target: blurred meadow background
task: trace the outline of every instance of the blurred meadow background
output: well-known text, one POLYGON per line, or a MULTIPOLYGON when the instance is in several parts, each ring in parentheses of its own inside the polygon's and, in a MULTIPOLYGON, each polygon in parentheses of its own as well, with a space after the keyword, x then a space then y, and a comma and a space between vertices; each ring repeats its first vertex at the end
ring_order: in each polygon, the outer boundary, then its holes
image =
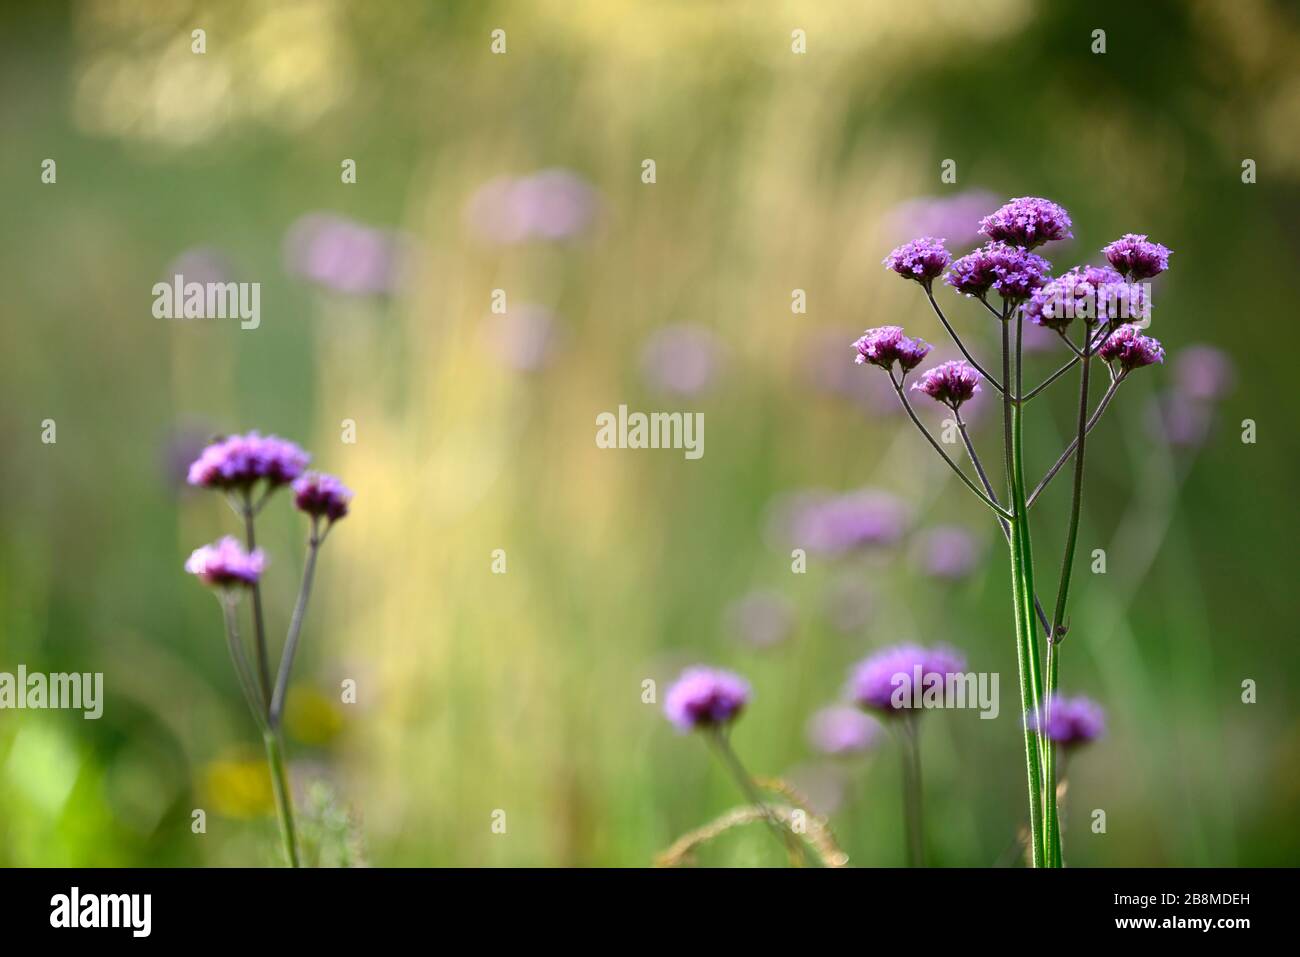
MULTIPOLYGON (((1176 251, 1156 289, 1154 325, 1170 359, 1127 383, 1089 442, 1087 494, 1062 684, 1105 705, 1108 733, 1070 762, 1065 854, 1070 865, 1290 865, 1300 849, 1295 576, 1294 286, 1300 210, 1300 15, 1282 1, 1059 4, 1006 0, 884 2, 425 2, 93 0, 6 5, 0 15, 4 295, 0 382, 0 671, 104 671, 103 719, 65 711, 0 711, 0 863, 7 865, 234 865, 277 861, 269 779, 228 659, 215 602, 181 568, 191 549, 235 529, 220 497, 184 488, 184 467, 211 434, 256 428, 295 439, 357 491, 353 511, 324 549, 287 718, 292 777, 320 864, 646 866, 679 835, 744 802, 700 740, 676 734, 662 716, 662 693, 681 667, 703 661, 744 673, 756 694, 733 739, 752 772, 788 776, 828 818, 855 866, 901 864, 898 748, 886 735, 867 755, 828 757, 808 735, 813 714, 840 699, 852 663, 902 639, 955 645, 973 670, 1001 673, 1001 715, 989 722, 968 711, 927 714, 922 731, 929 861, 942 865, 1011 865, 1025 803, 1006 554, 997 529, 902 418, 882 376, 852 365, 851 341, 866 327, 894 322, 955 354, 916 288, 884 272, 880 258, 912 235, 944 235, 956 254, 975 246, 975 222, 1010 196, 1045 195, 1072 212, 1076 240, 1043 251, 1060 270, 1090 260, 1122 232, 1147 232, 1176 251), (261 326, 153 318, 151 288, 174 275, 261 283, 261 326), (703 412, 706 454, 597 449, 594 417, 618 409, 703 412), (848 537, 819 519, 828 507, 858 516, 848 537), (1088 574, 1092 549, 1106 549, 1106 574, 1088 574), (794 546, 809 549, 806 573, 791 572, 794 546), (191 833, 192 809, 207 811, 206 834, 191 833), (1258 703, 1241 703, 1243 680, 1258 682, 1258 703), (355 706, 339 701, 345 678, 359 687, 355 706), (506 30, 506 54, 490 52, 492 30, 506 30), (1087 829, 1100 807, 1108 832, 1087 829)), ((301 571, 303 527, 282 500, 262 520, 269 627, 277 650, 301 571)), ((1042 473, 1066 443, 1075 377, 1029 408, 1029 473, 1042 473)), ((1040 588, 1054 588, 1069 495, 1062 479, 1034 512, 1040 588)), ((698 854, 702 864, 781 864, 778 847, 756 826, 727 835, 698 854)), ((946 289, 939 298, 978 356, 992 356, 995 323, 946 289)), ((997 463, 997 420, 987 393, 975 400, 976 440, 997 463)), ((1048 339, 1032 359, 1046 376, 1065 350, 1048 339)))

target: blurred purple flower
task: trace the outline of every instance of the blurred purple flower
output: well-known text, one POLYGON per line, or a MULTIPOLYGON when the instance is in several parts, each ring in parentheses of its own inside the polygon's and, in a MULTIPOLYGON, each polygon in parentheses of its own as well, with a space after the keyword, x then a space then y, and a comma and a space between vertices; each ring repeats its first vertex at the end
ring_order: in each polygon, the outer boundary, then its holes
POLYGON ((854 707, 839 705, 825 708, 813 715, 808 728, 808 739, 815 750, 830 756, 844 756, 863 753, 873 747, 878 741, 883 729, 879 722, 854 707))
POLYGON ((1150 426, 1155 436, 1171 446, 1183 448, 1195 448, 1204 444, 1210 433, 1213 417, 1211 407, 1208 403, 1187 398, 1176 391, 1155 397, 1150 406, 1150 426))
POLYGON ((733 673, 696 665, 685 670, 667 692, 664 709, 666 717, 682 731, 726 725, 736 718, 750 700, 751 690, 747 682, 733 673))
POLYGON ((187 478, 189 485, 222 489, 247 489, 264 478, 271 488, 291 482, 304 471, 310 459, 309 455, 294 443, 275 436, 262 436, 256 430, 245 434, 225 437, 205 447, 190 467, 187 478))
POLYGON ((498 177, 482 185, 470 198, 465 207, 465 217, 471 229, 486 241, 498 244, 514 244, 532 239, 555 240, 569 239, 585 233, 594 221, 599 206, 596 192, 588 183, 574 173, 561 169, 546 169, 521 177, 498 177))
POLYGON ((852 673, 851 690, 853 700, 861 707, 892 715, 911 710, 916 668, 920 669, 920 687, 914 692, 918 697, 925 689, 943 685, 946 675, 960 673, 964 667, 964 659, 956 652, 943 647, 927 648, 911 643, 883 649, 857 665, 852 673), (896 690, 901 700, 896 705, 895 696, 896 690))
POLYGON ((293 482, 294 501, 296 509, 312 516, 325 517, 332 523, 347 515, 353 492, 336 477, 328 474, 320 473, 306 473, 293 482))
MULTIPOLYGON (((1084 696, 1069 698, 1057 692, 1052 698, 1043 731, 1047 738, 1059 745, 1070 748, 1088 743, 1100 737, 1104 733, 1105 713, 1099 704, 1084 696)), ((1032 713, 1026 717, 1026 726, 1031 729, 1039 727, 1036 718, 1032 713)))
POLYGON ((391 293, 396 289, 407 243, 397 232, 385 228, 371 227, 341 216, 325 213, 312 213, 299 218, 287 232, 284 245, 286 266, 290 273, 335 292, 353 295, 379 295, 391 293))
POLYGON ((1182 395, 1195 400, 1217 400, 1230 392, 1235 383, 1235 368, 1229 356, 1220 349, 1207 345, 1191 345, 1180 350, 1174 356, 1173 369, 1176 386, 1182 395))
POLYGON ((740 641, 757 648, 769 648, 784 642, 791 634, 795 625, 795 615, 793 607, 788 599, 778 592, 770 590, 755 590, 732 603, 724 613, 729 631, 740 641))
POLYGON ((887 493, 865 489, 843 494, 803 493, 779 502, 773 513, 773 526, 783 542, 815 554, 839 555, 869 546, 894 544, 901 537, 906 525, 906 511, 898 499, 887 493))
POLYGON ((231 280, 233 269, 230 259, 219 249, 209 246, 201 246, 188 249, 180 254, 168 265, 164 280, 170 283, 176 274, 183 276, 186 282, 209 283, 223 283, 231 280))
POLYGON ((979 550, 974 536, 961 526, 937 526, 924 533, 921 540, 921 557, 922 567, 929 576, 945 580, 955 580, 965 577, 973 570, 979 556, 979 550))
POLYGON ((646 342, 641 354, 641 367, 648 384, 658 392, 684 396, 693 396, 704 392, 713 381, 720 363, 721 350, 715 334, 705 327, 684 324, 664 327, 653 333, 646 342))
POLYGON ((184 565, 185 569, 206 584, 223 588, 256 584, 265 566, 265 558, 261 548, 248 553, 233 536, 225 536, 216 543, 202 546, 194 551, 184 565))
POLYGON ((559 327, 551 310, 538 304, 520 303, 511 307, 505 315, 494 315, 485 320, 485 329, 489 346, 509 368, 519 372, 531 372, 544 368, 553 358, 559 339, 559 327))
POLYGON ((952 245, 957 247, 973 245, 978 239, 977 225, 979 220, 999 206, 996 194, 981 190, 971 190, 949 197, 924 197, 903 202, 893 208, 887 217, 889 234, 899 240, 909 236, 924 235, 948 237, 952 245))

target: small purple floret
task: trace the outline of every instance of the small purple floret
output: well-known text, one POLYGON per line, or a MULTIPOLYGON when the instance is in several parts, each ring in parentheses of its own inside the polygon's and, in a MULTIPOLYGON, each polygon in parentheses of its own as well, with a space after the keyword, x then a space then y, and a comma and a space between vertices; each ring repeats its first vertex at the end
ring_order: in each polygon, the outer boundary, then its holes
POLYGON ((935 278, 939 276, 952 260, 951 255, 944 245, 945 240, 928 237, 913 240, 894 249, 881 263, 904 278, 916 280, 927 286, 935 278))
POLYGON ((1050 241, 1072 238, 1071 219, 1064 208, 1045 199, 1034 197, 1024 197, 1013 199, 993 213, 981 220, 979 232, 990 239, 1029 249, 1050 241))
MULTIPOLYGON (((1070 748, 1086 744, 1099 738, 1104 733, 1105 715, 1100 705, 1084 696, 1068 698, 1058 693, 1052 697, 1042 731, 1048 739, 1063 747, 1070 748)), ((1027 716, 1026 726, 1032 730, 1038 730, 1039 723, 1033 713, 1027 716)))
POLYGON ((1118 240, 1104 247, 1102 251, 1111 265, 1120 273, 1135 281, 1151 278, 1167 270, 1171 250, 1159 243, 1150 242, 1145 234, 1126 234, 1118 240))
POLYGON ((980 390, 980 375, 969 363, 962 360, 951 360, 923 372, 912 386, 913 390, 919 391, 955 410, 980 390))
POLYGON ((735 719, 747 704, 751 696, 750 687, 746 681, 733 673, 701 666, 696 666, 685 670, 667 692, 664 709, 666 717, 682 731, 723 726, 735 719))
POLYGON ((904 373, 915 368, 933 348, 920 339, 913 339, 905 335, 903 329, 897 326, 884 326, 867 330, 863 335, 853 343, 857 353, 855 360, 856 364, 872 364, 891 371, 896 362, 904 373))
POLYGON ((265 566, 265 557, 261 549, 255 549, 250 555, 234 537, 226 536, 213 544, 205 545, 195 550, 185 564, 185 571, 195 575, 206 584, 225 588, 233 586, 250 586, 257 583, 265 566))
POLYGON ((961 673, 965 661, 954 651, 940 647, 929 649, 912 643, 883 649, 857 665, 852 675, 850 688, 853 699, 860 707, 892 715, 906 713, 912 709, 913 687, 917 666, 921 669, 920 687, 914 692, 918 698, 926 689, 943 685, 946 675, 961 673))
POLYGON ((292 486, 295 507, 306 514, 326 518, 332 523, 347 515, 353 494, 337 477, 322 473, 307 473, 296 480, 292 486))
POLYGON ((808 729, 809 741, 816 750, 826 755, 839 757, 862 753, 868 750, 877 743, 883 728, 876 720, 852 707, 844 706, 830 706, 819 711, 812 717, 808 729))
POLYGON ((1158 340, 1141 334, 1135 326, 1126 323, 1109 336, 1098 350, 1098 354, 1109 363, 1117 362, 1124 372, 1163 361, 1166 353, 1158 340))

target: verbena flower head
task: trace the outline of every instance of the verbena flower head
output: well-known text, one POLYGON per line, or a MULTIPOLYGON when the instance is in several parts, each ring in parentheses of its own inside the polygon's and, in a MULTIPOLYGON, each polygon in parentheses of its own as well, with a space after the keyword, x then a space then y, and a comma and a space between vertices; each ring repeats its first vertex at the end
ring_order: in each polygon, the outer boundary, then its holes
POLYGON ((1060 331, 1064 330, 1077 317, 1090 323, 1099 320, 1115 320, 1143 314, 1147 302, 1141 287, 1127 283, 1119 273, 1109 267, 1089 266, 1076 267, 1049 281, 1036 291, 1022 308, 1025 316, 1032 323, 1060 331))
POLYGON ((936 686, 942 687, 946 675, 960 673, 965 666, 961 656, 949 649, 939 647, 930 649, 912 643, 882 649, 856 666, 852 675, 850 689, 853 701, 861 707, 890 715, 904 714, 912 709, 915 679, 919 667, 921 679, 915 694, 918 698, 925 689, 936 686))
POLYGON ((944 281, 962 294, 983 298, 991 288, 996 290, 1006 299, 1024 299, 1045 283, 1052 266, 1046 259, 1023 248, 996 241, 991 242, 954 262, 944 281))
POLYGON ((226 536, 214 544, 205 545, 195 550, 185 564, 185 570, 196 576, 206 584, 226 588, 234 586, 250 586, 257 583, 265 565, 264 554, 261 549, 255 549, 250 555, 234 537, 226 536))
POLYGON ((1041 727, 1036 715, 1032 713, 1026 718, 1026 726, 1032 730, 1040 730, 1051 741, 1066 748, 1070 748, 1086 744, 1099 738, 1104 733, 1105 715, 1103 709, 1097 703, 1081 695, 1071 699, 1057 692, 1052 698, 1046 717, 1041 727))
POLYGON ((1167 270, 1170 250, 1162 244, 1148 241, 1146 234, 1126 234, 1118 240, 1104 247, 1102 251, 1111 265, 1120 273, 1134 280, 1139 280, 1151 278, 1167 270))
POLYGON ((923 237, 904 244, 894 249, 881 263, 889 269, 906 278, 916 280, 927 286, 935 278, 939 276, 951 261, 952 257, 943 244, 946 240, 929 237, 923 237))
POLYGON ((1165 355, 1163 347, 1156 339, 1141 334, 1135 326, 1126 323, 1109 336, 1098 350, 1098 354, 1109 363, 1117 363, 1125 373, 1144 366, 1163 361, 1165 355))
POLYGON ((979 232, 991 239, 1026 248, 1033 248, 1046 242, 1072 238, 1071 220, 1064 208, 1045 199, 1034 197, 1024 197, 1013 199, 980 221, 979 232))
POLYGON ((1224 352, 1216 347, 1205 345, 1192 345, 1179 350, 1174 357, 1174 373, 1179 393, 1188 398, 1205 401, 1220 399, 1232 389, 1235 381, 1235 370, 1231 358, 1224 352))
POLYGON ((785 527, 781 537, 791 546, 805 549, 811 553, 833 556, 842 555, 872 546, 886 546, 897 542, 905 532, 908 516, 903 503, 894 495, 872 489, 861 489, 851 492, 832 495, 818 494, 803 496, 788 508, 780 523, 785 527))
POLYGON ((859 754, 872 748, 879 739, 882 727, 875 719, 850 706, 831 706, 818 711, 811 719, 808 729, 809 742, 818 751, 824 754, 837 757, 859 754))
POLYGON ((311 457, 294 443, 274 436, 263 436, 254 431, 243 435, 229 436, 207 446, 189 468, 188 481, 190 485, 222 489, 247 489, 264 478, 271 487, 287 484, 301 475, 311 457))
POLYGON ((947 525, 934 527, 925 534, 921 543, 921 561, 924 572, 932 577, 943 580, 958 580, 971 573, 977 564, 979 549, 974 536, 963 527, 947 525))
POLYGON ((295 480, 292 486, 295 508, 309 515, 327 518, 331 523, 347 516, 353 493, 337 477, 322 473, 307 473, 295 480))
POLYGON ((916 367, 933 348, 923 341, 905 336, 903 328, 896 326, 884 326, 867 330, 863 335, 853 343, 857 353, 856 364, 874 364, 889 371, 896 362, 905 373, 916 367))
POLYGON ((682 731, 725 726, 735 719, 747 704, 751 696, 750 687, 746 681, 733 673, 701 666, 696 666, 685 670, 667 692, 664 709, 666 717, 682 731))
POLYGON ((968 362, 961 360, 952 360, 940 364, 922 373, 916 382, 912 384, 912 389, 919 391, 955 410, 980 390, 980 375, 968 362))

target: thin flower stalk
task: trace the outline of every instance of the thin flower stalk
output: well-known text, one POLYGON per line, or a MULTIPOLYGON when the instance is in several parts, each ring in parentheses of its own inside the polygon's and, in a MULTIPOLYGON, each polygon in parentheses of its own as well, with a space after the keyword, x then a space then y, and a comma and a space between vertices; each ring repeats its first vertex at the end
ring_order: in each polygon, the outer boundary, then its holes
POLYGON ((237 679, 253 718, 263 736, 285 859, 291 867, 301 866, 281 724, 285 697, 310 593, 319 548, 332 524, 348 514, 352 492, 333 476, 304 472, 309 456, 293 443, 254 432, 222 438, 205 448, 189 470, 189 484, 223 492, 244 525, 245 546, 230 536, 195 551, 185 565, 187 571, 218 591, 229 649, 237 679), (292 485, 295 507, 309 517, 310 529, 304 575, 275 681, 271 683, 260 589, 266 558, 256 546, 255 519, 273 493, 284 485, 292 485), (239 596, 245 591, 251 593, 256 667, 249 660, 237 627, 239 596))

